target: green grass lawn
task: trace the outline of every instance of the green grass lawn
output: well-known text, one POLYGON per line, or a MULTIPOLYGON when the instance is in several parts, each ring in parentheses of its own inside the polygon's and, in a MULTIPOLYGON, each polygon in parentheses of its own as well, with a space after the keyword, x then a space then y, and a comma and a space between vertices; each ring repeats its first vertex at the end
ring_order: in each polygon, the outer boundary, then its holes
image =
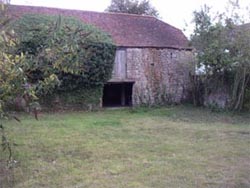
MULTIPOLYGON (((178 106, 176 107, 147 109, 143 108, 135 109, 112 109, 95 112, 73 112, 49 114, 42 114, 37 122, 32 116, 20 115, 21 123, 10 121, 5 123, 9 137, 18 145, 14 147, 14 157, 17 161, 16 167, 0 182, 0 187, 8 187, 14 178, 14 188, 38 188, 42 187, 51 188, 125 188, 129 187, 138 188, 147 188, 151 187, 162 188, 216 187, 221 188, 250 188, 250 115, 214 112, 200 108, 178 106)), ((5 154, 1 151, 0 160, 5 158, 5 154)))

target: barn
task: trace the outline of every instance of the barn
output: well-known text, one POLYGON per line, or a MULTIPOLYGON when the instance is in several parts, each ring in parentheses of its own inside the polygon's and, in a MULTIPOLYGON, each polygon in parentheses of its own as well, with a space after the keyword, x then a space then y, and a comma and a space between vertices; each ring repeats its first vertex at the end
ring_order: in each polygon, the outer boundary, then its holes
POLYGON ((117 48, 112 77, 106 84, 103 89, 103 96, 101 100, 101 106, 126 106, 155 105, 173 103, 179 103, 189 99, 191 86, 189 75, 194 69, 192 48, 189 47, 187 39, 182 31, 154 17, 117 13, 109 13, 62 9, 42 7, 22 6, 11 6, 12 14, 19 16, 26 13, 30 13, 56 15, 72 16, 81 20, 85 23, 93 25, 102 30, 110 34, 117 48))

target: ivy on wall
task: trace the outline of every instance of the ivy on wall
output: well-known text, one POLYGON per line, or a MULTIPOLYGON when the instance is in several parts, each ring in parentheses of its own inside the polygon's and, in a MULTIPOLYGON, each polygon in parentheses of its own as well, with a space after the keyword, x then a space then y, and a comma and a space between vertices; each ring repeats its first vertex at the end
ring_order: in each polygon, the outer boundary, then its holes
POLYGON ((12 53, 19 54, 25 54, 26 60, 22 67, 23 70, 27 76, 29 82, 36 90, 40 98, 45 98, 53 93, 53 95, 58 94, 61 96, 70 96, 65 93, 70 93, 71 100, 65 100, 71 102, 76 101, 72 98, 76 97, 79 102, 79 96, 81 96, 83 102, 90 96, 85 96, 84 94, 75 96, 79 91, 89 93, 95 96, 95 103, 99 103, 99 99, 102 94, 101 89, 106 82, 111 78, 116 49, 109 35, 90 25, 84 24, 83 22, 71 17, 26 14, 10 25, 11 28, 16 31, 16 34, 20 42, 15 48, 9 49, 12 53), (46 90, 46 80, 50 80, 55 79, 54 86, 46 90), (94 87, 97 92, 92 92, 94 87), (45 84, 36 84, 42 82, 45 84), (52 74, 54 78, 50 78, 52 74))

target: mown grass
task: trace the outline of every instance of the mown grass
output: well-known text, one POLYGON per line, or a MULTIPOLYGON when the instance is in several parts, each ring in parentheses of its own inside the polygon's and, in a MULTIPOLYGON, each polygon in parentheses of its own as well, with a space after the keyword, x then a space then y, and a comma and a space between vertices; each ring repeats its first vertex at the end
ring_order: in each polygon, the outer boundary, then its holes
MULTIPOLYGON (((218 187, 222 188, 241 187, 250 187, 250 115, 214 112, 200 108, 177 106, 179 107, 158 108, 146 109, 148 108, 104 110, 97 112, 76 112, 45 114, 41 115, 38 122, 32 116, 24 115, 20 116, 21 124, 11 121, 5 123, 9 137, 18 145, 14 147, 14 158, 18 161, 10 179, 14 180, 14 187, 19 188, 59 187, 66 188, 113 188, 128 187, 145 188, 154 187, 161 188, 218 187)), ((0 185, 6 187, 11 183, 6 177, 0 185)), ((4 159, 5 153, 0 153, 0 159, 4 159)))

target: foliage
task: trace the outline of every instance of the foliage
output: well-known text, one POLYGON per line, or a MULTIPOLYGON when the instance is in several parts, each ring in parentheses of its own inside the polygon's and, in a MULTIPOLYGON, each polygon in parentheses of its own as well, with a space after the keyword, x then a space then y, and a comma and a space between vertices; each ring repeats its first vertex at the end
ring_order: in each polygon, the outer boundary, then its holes
MULTIPOLYGON (((18 121, 20 121, 18 118, 10 114, 6 109, 7 104, 11 102, 13 103, 17 97, 23 98, 26 101, 27 105, 30 110, 34 111, 36 118, 37 116, 37 110, 35 104, 37 99, 35 87, 31 86, 25 73, 23 68, 27 60, 23 52, 18 54, 12 52, 12 49, 19 45, 20 41, 17 36, 14 30, 8 28, 8 24, 12 21, 10 16, 8 14, 8 7, 9 1, 7 0, 5 1, 0 1, 0 64, 0 71, 1 69, 0 78, 0 122, 1 142, 1 146, 4 153, 8 153, 8 167, 13 167, 15 161, 13 158, 13 144, 6 133, 6 128, 3 124, 4 121, 13 118, 18 121)), ((49 80, 46 80, 46 83, 50 85, 49 80)), ((43 80, 40 84, 46 84, 43 80)))
MULTIPOLYGON (((1 119, 8 118, 8 114, 5 108, 7 103, 15 101, 16 98, 21 98, 25 100, 27 106, 34 109, 37 116, 37 102, 38 97, 48 95, 57 89, 59 91, 67 91, 69 87, 76 88, 82 86, 89 86, 101 87, 110 76, 112 71, 115 48, 112 43, 110 38, 105 34, 93 27, 82 24, 81 22, 71 18, 56 17, 29 15, 24 16, 13 23, 9 24, 10 20, 7 14, 5 4, 1 4, 1 13, 0 26, 1 30, 0 41, 0 67, 1 71, 0 78, 0 111, 1 119)), ((10 155, 9 159, 12 159, 11 143, 7 138, 3 125, 0 122, 2 137, 2 148, 8 151, 10 155)))
POLYGON ((91 86, 93 87, 85 87, 67 91, 59 91, 56 93, 43 97, 40 98, 40 102, 46 110, 46 111, 57 110, 59 111, 64 110, 87 110, 91 111, 100 108, 100 100, 102 96, 102 92, 103 88, 101 87, 95 87, 91 86))
POLYGON ((159 15, 158 11, 151 5, 149 0, 112 0, 111 3, 111 4, 106 10, 106 11, 111 12, 117 12, 133 14, 144 15, 148 15, 156 17, 160 16, 159 15))
MULTIPOLYGON (((5 131, 5 128, 2 121, 8 118, 9 114, 5 111, 4 107, 7 102, 14 99, 18 95, 23 95, 26 89, 22 86, 26 83, 26 79, 20 66, 23 62, 24 58, 23 54, 18 55, 14 55, 7 52, 7 48, 8 49, 16 45, 18 42, 14 35, 14 32, 6 29, 6 25, 11 21, 7 13, 7 7, 8 1, 0 1, 0 41, 0 71, 1 69, 0 78, 0 125, 1 141, 1 145, 2 151, 8 153, 8 164, 12 165, 13 160, 12 157, 12 144, 9 140, 7 135, 5 131)), ((27 91, 27 96, 29 93, 27 91)))
POLYGON ((250 87, 249 84, 245 92, 244 107, 245 109, 249 111, 250 109, 250 87))
POLYGON ((244 94, 250 78, 250 37, 250 29, 237 24, 242 23, 239 16, 229 17, 224 14, 219 14, 214 18, 211 16, 209 8, 206 6, 198 12, 194 12, 194 18, 195 28, 194 33, 191 37, 191 43, 196 49, 198 61, 198 67, 204 69, 204 77, 203 79, 205 91, 205 96, 211 92, 221 87, 228 86, 230 87, 231 98, 229 104, 230 108, 234 110, 242 110, 244 103, 244 94))
POLYGON ((27 14, 12 24, 11 28, 17 31, 17 35, 20 39, 20 44, 13 49, 16 54, 24 53, 27 61, 22 67, 28 78, 28 80, 36 89, 40 96, 43 96, 58 91, 71 91, 80 87, 91 87, 102 86, 111 76, 115 53, 115 48, 110 37, 108 35, 89 25, 85 25, 80 21, 73 18, 64 17, 27 14), (57 86, 59 82, 61 86, 57 86))

